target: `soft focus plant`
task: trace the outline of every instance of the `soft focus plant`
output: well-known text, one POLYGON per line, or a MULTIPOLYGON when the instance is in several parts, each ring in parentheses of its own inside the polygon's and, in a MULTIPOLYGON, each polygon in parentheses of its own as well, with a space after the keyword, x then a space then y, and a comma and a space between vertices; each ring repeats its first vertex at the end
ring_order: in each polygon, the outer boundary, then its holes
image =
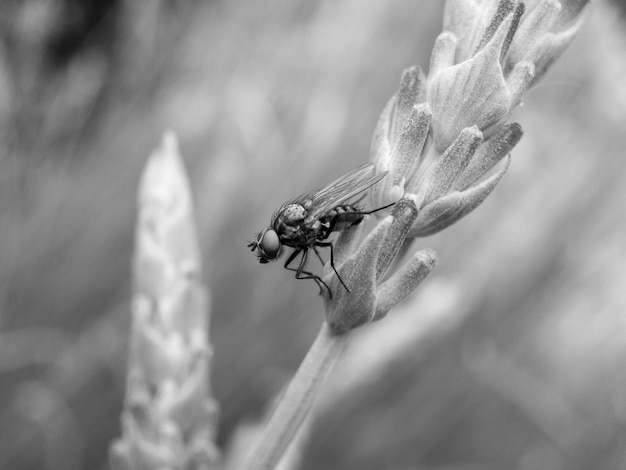
POLYGON ((208 294, 201 282, 201 259, 195 230, 190 192, 174 135, 166 134, 160 147, 149 159, 139 186, 139 218, 137 226, 134 267, 133 318, 130 340, 125 407, 122 417, 122 437, 111 446, 111 463, 116 470, 151 470, 156 469, 189 470, 216 468, 218 454, 213 442, 216 424, 217 406, 210 394, 208 375, 211 351, 208 341, 208 294))

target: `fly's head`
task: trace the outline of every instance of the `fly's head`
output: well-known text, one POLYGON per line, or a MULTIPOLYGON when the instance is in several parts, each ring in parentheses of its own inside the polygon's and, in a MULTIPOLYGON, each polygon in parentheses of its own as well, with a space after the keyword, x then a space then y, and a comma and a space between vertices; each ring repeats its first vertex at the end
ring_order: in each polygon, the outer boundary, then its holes
POLYGON ((280 255, 282 250, 282 245, 276 231, 269 227, 267 227, 256 235, 255 240, 249 241, 247 246, 253 251, 257 251, 257 257, 260 263, 264 264, 277 259, 280 255))

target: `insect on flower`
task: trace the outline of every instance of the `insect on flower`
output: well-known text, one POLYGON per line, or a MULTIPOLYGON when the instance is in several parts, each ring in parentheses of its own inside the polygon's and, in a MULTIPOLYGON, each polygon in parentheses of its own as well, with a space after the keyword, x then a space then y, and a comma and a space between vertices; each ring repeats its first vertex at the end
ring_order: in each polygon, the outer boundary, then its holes
POLYGON ((384 178, 388 172, 373 175, 374 165, 370 163, 359 166, 319 190, 301 195, 285 203, 273 214, 269 226, 257 234, 255 240, 249 242, 247 246, 253 251, 257 251, 257 258, 262 264, 278 259, 282 253, 283 245, 294 249, 284 264, 285 269, 295 272, 296 279, 314 279, 320 288, 320 295, 325 287, 332 298, 329 287, 320 277, 305 269, 311 248, 323 264, 318 248, 326 247, 330 248, 330 264, 345 290, 350 291, 337 271, 334 264, 333 243, 327 240, 333 232, 345 231, 362 222, 366 215, 388 208, 394 203, 369 211, 362 210, 356 203, 349 204, 349 200, 363 192, 384 178), (300 253, 301 258, 297 268, 289 267, 300 253))

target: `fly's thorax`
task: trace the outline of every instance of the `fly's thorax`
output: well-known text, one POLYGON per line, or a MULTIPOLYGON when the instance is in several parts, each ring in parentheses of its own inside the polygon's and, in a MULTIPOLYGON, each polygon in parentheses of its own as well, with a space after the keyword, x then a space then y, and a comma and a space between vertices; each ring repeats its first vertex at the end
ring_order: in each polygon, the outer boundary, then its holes
POLYGON ((321 224, 317 223, 314 227, 309 227, 304 224, 299 224, 294 226, 278 223, 276 229, 281 243, 287 246, 300 249, 310 248, 315 242, 318 239, 321 232, 321 224))
POLYGON ((281 218, 284 223, 288 225, 294 225, 299 223, 303 221, 307 213, 306 208, 299 204, 289 204, 282 209, 279 214, 277 218, 281 218))
POLYGON ((293 203, 285 205, 279 209, 273 218, 271 225, 279 236, 281 240, 293 238, 296 233, 300 231, 303 224, 306 211, 302 205, 293 203))
POLYGON ((304 206, 300 204, 293 203, 287 205, 279 210, 274 219, 272 225, 279 237, 281 242, 287 246, 303 249, 307 248, 313 244, 317 238, 321 227, 318 219, 312 224, 306 224, 305 219, 307 212, 304 206))

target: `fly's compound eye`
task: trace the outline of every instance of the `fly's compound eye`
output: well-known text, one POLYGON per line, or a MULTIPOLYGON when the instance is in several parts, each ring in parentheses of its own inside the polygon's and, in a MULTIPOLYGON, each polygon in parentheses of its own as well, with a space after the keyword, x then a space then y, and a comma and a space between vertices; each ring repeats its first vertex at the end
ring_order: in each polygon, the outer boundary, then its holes
POLYGON ((276 259, 280 254, 282 247, 281 243, 277 234, 274 230, 268 228, 263 232, 261 234, 258 240, 258 244, 259 250, 264 256, 266 258, 270 260, 276 259))

